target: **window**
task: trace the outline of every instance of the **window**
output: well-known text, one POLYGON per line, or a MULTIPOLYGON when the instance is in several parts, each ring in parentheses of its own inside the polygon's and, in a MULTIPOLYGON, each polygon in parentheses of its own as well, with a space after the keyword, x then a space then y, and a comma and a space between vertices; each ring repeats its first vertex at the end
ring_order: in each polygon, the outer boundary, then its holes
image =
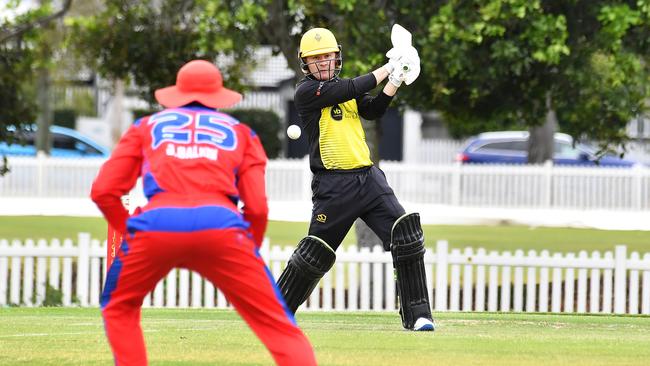
POLYGON ((78 141, 71 137, 59 134, 55 133, 56 134, 52 134, 52 147, 56 149, 75 150, 75 143, 78 141))
POLYGON ((559 158, 572 159, 578 159, 582 152, 578 149, 573 147, 571 143, 563 141, 558 141, 556 140, 554 144, 554 151, 555 157, 559 158))
POLYGON ((503 141, 488 143, 480 147, 477 151, 482 152, 488 152, 491 150, 495 150, 513 152, 518 152, 523 153, 527 151, 527 142, 524 140, 515 140, 513 141, 503 141))
POLYGON ((101 152, 89 144, 70 136, 63 135, 55 132, 52 136, 52 147, 55 149, 59 149, 77 152, 83 155, 101 155, 101 152))
POLYGON ((98 150, 92 146, 84 142, 80 141, 76 141, 75 145, 75 149, 87 155, 102 155, 102 153, 98 150))

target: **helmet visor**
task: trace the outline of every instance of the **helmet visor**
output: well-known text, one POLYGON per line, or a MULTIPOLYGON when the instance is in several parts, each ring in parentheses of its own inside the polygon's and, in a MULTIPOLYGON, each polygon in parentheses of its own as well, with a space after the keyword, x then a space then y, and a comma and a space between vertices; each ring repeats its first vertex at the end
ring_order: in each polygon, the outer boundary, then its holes
POLYGON ((342 59, 341 52, 336 52, 335 57, 332 58, 308 61, 304 58, 300 58, 300 67, 307 76, 317 80, 330 80, 339 76, 342 68, 342 59))

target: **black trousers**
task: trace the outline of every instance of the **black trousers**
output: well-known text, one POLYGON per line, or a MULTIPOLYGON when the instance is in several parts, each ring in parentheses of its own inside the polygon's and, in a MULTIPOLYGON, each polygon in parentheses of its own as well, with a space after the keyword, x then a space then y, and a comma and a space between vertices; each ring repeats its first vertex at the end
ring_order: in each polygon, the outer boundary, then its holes
POLYGON ((342 171, 328 171, 315 173, 312 182, 312 193, 313 209, 309 231, 309 235, 314 235, 322 239, 336 250, 357 218, 361 218, 375 233, 381 239, 385 249, 389 251, 392 224, 406 212, 397 199, 393 191, 388 184, 384 173, 378 167, 372 166, 364 168, 342 171))

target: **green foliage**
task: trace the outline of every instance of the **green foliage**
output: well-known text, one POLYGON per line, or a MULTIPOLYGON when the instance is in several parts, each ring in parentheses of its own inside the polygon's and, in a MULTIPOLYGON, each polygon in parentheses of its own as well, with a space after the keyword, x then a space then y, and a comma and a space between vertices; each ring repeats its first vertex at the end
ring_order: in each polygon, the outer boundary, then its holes
POLYGON ((45 298, 41 306, 48 307, 54 307, 63 305, 63 295, 62 291, 53 287, 48 283, 46 286, 46 293, 45 298))
MULTIPOLYGON (((33 90, 28 87, 33 80, 31 67, 35 57, 34 42, 34 32, 27 32, 21 36, 0 43, 0 142, 6 142, 10 143, 16 140, 16 132, 35 120, 35 107, 33 90)), ((0 18, 0 30, 9 29, 24 21, 33 18, 34 14, 27 14, 11 20, 4 17, 0 18)), ((6 157, 2 156, 0 160, 0 178, 9 171, 6 157)), ((8 9, 17 4, 8 3, 8 9)))
MULTIPOLYGON (((58 82, 53 89, 53 99, 55 111, 57 110, 73 110, 77 116, 96 116, 95 97, 95 92, 91 87, 83 86, 80 87, 68 82, 58 82)), ((55 123, 57 120, 56 115, 54 119, 55 123)))
MULTIPOLYGON (((282 52, 298 75, 296 52, 301 35, 309 28, 320 26, 332 29, 343 49, 343 77, 351 77, 371 71, 386 62, 385 52, 391 48, 390 29, 394 23, 400 23, 411 31, 422 60, 422 75, 413 85, 402 87, 394 103, 407 104, 416 109, 442 111, 454 136, 460 137, 491 129, 526 128, 540 124, 547 112, 546 95, 557 113, 563 132, 614 144, 625 141, 624 127, 633 116, 644 111, 650 92, 650 6, 647 0, 483 0, 424 2, 401 0, 386 2, 355 0, 293 0, 286 2, 271 0, 163 0, 104 0, 93 15, 66 18, 67 46, 108 79, 122 79, 140 87, 141 96, 154 105, 153 90, 174 83, 177 69, 188 60, 200 58, 218 62, 227 86, 245 92, 246 78, 254 66, 252 51, 259 44, 271 44, 277 52, 282 52)), ((44 37, 39 29, 23 33, 20 38, 0 45, 0 140, 10 139, 4 125, 34 119, 32 68, 38 66, 56 64, 56 57, 39 58, 44 37)), ((48 14, 52 8, 44 6, 12 20, 2 18, 0 25, 5 28, 48 14)))
MULTIPOLYGON (((33 82, 32 65, 36 62, 38 33, 32 30, 15 37, 0 42, 0 141, 14 141, 16 129, 7 130, 8 125, 13 128, 32 123, 35 117, 35 107, 33 90, 28 86, 33 82)), ((0 30, 11 29, 21 24, 35 19, 43 10, 28 12, 17 16, 13 19, 4 16, 0 18, 0 30)), ((1 12, 12 11, 20 4, 14 1, 0 6, 1 12)))
POLYGON ((169 0, 165 1, 105 0, 105 9, 91 16, 71 18, 66 21, 71 29, 69 43, 106 78, 129 80, 141 88, 140 96, 154 105, 154 91, 159 88, 174 84, 177 71, 184 64, 193 59, 203 59, 214 61, 220 56, 232 57, 233 62, 220 60, 219 65, 227 86, 239 90, 243 89, 241 81, 254 64, 249 61, 256 38, 250 34, 264 15, 264 10, 254 1, 217 2, 206 0, 190 2, 183 0, 169 0))
POLYGON ((541 123, 546 113, 545 98, 548 94, 559 118, 561 129, 573 135, 615 144, 625 141, 624 128, 628 121, 643 110, 644 102, 650 95, 647 34, 650 30, 647 1, 581 1, 475 0, 466 2, 446 1, 426 22, 428 33, 414 35, 423 63, 423 72, 413 87, 401 91, 416 108, 434 108, 442 110, 450 124, 452 134, 459 137, 491 129, 527 128, 541 123))
POLYGON ((134 121, 140 118, 154 114, 160 111, 162 109, 134 109, 133 112, 132 110, 133 114, 134 121))
POLYGON ((68 128, 75 129, 76 125, 77 113, 74 109, 67 108, 65 109, 58 109, 54 111, 54 124, 60 126, 66 127, 68 128))
POLYGON ((235 109, 226 112, 253 129, 259 136, 267 155, 270 159, 278 157, 282 147, 279 136, 282 124, 278 115, 272 111, 257 109, 235 109))
MULTIPOLYGON (((38 7, 33 4, 24 11, 19 11, 20 6, 25 4, 18 0, 0 3, 0 11, 3 15, 0 19, 0 142, 11 142, 15 141, 19 133, 34 122, 39 107, 36 103, 35 69, 47 69, 56 63, 55 59, 50 51, 58 46, 58 40, 52 37, 51 32, 53 20, 64 15, 68 8, 58 9, 56 14, 53 9, 51 1, 42 1, 38 7)), ((3 157, 0 163, 0 176, 4 175, 9 170, 3 157)))

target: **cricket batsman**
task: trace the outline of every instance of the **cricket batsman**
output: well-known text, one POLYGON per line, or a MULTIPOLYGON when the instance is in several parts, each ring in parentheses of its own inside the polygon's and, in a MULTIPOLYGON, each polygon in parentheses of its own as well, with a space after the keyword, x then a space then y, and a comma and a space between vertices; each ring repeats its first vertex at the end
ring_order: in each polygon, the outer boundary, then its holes
POLYGON ((298 58, 305 77, 296 85, 295 102, 302 128, 308 135, 310 167, 312 173, 313 211, 308 233, 298 244, 278 282, 289 308, 293 313, 306 300, 321 278, 335 263, 337 249, 356 219, 361 218, 381 238, 385 250, 391 251, 396 275, 402 325, 406 329, 418 331, 435 330, 428 297, 423 259, 425 250, 423 234, 418 213, 407 214, 388 184, 384 174, 371 160, 360 118, 375 120, 383 115, 403 81, 412 82, 414 77, 408 75, 407 70, 419 70, 419 58, 409 39, 409 47, 395 47, 386 54, 391 58, 388 63, 370 73, 350 79, 339 78, 343 62, 341 48, 332 32, 323 28, 315 28, 306 32, 301 39, 298 58), (388 81, 378 96, 371 96, 369 92, 388 77, 388 81))
POLYGON ((175 85, 157 90, 154 97, 167 109, 136 121, 122 137, 110 158, 102 166, 92 186, 91 196, 111 226, 124 236, 113 264, 109 268, 101 302, 106 334, 118 366, 147 365, 147 358, 140 320, 142 300, 170 270, 176 267, 184 268, 197 272, 218 287, 267 348, 278 365, 316 365, 312 346, 295 322, 258 252, 266 229, 268 209, 265 188, 266 155, 258 137, 249 127, 217 109, 234 105, 242 99, 240 94, 224 87, 220 70, 209 61, 195 60, 184 65, 178 72, 175 85), (142 177, 144 193, 148 198, 147 205, 130 217, 121 202, 121 197, 133 188, 138 177, 142 177), (243 201, 242 213, 238 208, 238 200, 243 201))

